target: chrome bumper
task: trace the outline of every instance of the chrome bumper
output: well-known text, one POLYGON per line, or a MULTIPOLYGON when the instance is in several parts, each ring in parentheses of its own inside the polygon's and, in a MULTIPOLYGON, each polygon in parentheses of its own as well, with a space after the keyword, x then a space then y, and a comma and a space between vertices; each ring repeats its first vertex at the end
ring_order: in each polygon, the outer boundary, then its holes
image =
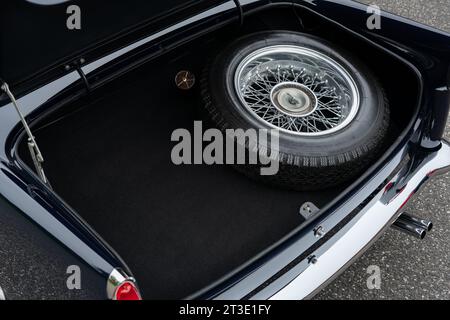
POLYGON ((433 176, 444 173, 450 170, 450 146, 448 142, 443 141, 441 149, 437 151, 412 160, 391 180, 385 186, 353 219, 322 246, 314 252, 315 263, 310 265, 301 273, 283 288, 269 298, 271 299, 290 300, 305 299, 313 295, 342 271, 357 257, 365 251, 381 234, 387 228, 398 218, 406 204, 433 176))

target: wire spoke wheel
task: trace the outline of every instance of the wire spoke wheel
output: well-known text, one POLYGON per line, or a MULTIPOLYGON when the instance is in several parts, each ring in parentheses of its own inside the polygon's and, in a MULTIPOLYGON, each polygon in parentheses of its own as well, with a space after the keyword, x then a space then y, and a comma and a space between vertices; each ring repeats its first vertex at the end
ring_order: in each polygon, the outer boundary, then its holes
POLYGON ((201 80, 202 96, 209 120, 222 131, 234 130, 237 141, 247 141, 246 129, 261 130, 278 130, 274 144, 260 143, 244 145, 249 156, 268 155, 279 164, 277 172, 272 175, 261 175, 261 169, 266 165, 249 163, 232 165, 240 172, 256 180, 275 186, 296 190, 316 190, 342 186, 359 176, 381 153, 386 146, 390 123, 390 111, 388 99, 380 82, 367 64, 352 53, 326 40, 309 34, 286 31, 266 31, 244 36, 227 45, 206 67, 201 80))
POLYGON ((237 68, 235 75, 235 88, 242 103, 254 116, 273 127, 296 135, 315 136, 328 134, 339 131, 348 125, 355 117, 359 108, 360 96, 355 82, 346 70, 333 60, 319 52, 306 48, 287 45, 262 48, 246 57, 237 68))

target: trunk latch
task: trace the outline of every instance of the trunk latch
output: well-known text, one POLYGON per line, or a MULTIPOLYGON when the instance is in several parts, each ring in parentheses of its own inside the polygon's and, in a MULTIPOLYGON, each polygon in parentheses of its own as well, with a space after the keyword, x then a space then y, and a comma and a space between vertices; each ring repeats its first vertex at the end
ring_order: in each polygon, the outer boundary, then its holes
POLYGON ((26 133, 28 137, 28 146, 32 160, 34 164, 37 173, 40 178, 45 184, 51 188, 51 186, 46 176, 44 171, 43 166, 44 159, 36 141, 26 120, 18 105, 16 100, 14 96, 10 90, 8 84, 4 81, 1 86, 1 89, 7 94, 15 108, 15 109, 19 116, 22 124, 25 129, 26 133))

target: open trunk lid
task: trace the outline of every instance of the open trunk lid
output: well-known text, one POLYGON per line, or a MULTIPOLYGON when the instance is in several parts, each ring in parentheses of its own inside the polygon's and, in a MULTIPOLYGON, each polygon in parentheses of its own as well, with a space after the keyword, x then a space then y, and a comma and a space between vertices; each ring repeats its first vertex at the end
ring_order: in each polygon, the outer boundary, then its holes
MULTIPOLYGON (((99 0, 95 1, 81 0, 72 1, 62 0, 22 0, 20 1, 7 1, 1 4, 0 19, 0 77, 8 83, 17 97, 24 93, 61 76, 81 61, 87 63, 136 40, 145 35, 162 29, 176 22, 221 3, 228 2, 224 0, 176 0, 154 1, 141 0, 115 1, 99 0)), ((0 101, 7 99, 6 95, 0 95, 0 101)))

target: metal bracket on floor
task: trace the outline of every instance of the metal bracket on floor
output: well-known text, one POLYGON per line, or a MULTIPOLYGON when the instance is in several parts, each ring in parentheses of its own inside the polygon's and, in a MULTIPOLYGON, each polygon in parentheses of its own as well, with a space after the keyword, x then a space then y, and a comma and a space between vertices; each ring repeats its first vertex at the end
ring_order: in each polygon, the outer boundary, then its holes
POLYGON ((305 202, 300 208, 299 212, 305 220, 309 220, 312 216, 320 210, 314 203, 310 202, 305 202))

